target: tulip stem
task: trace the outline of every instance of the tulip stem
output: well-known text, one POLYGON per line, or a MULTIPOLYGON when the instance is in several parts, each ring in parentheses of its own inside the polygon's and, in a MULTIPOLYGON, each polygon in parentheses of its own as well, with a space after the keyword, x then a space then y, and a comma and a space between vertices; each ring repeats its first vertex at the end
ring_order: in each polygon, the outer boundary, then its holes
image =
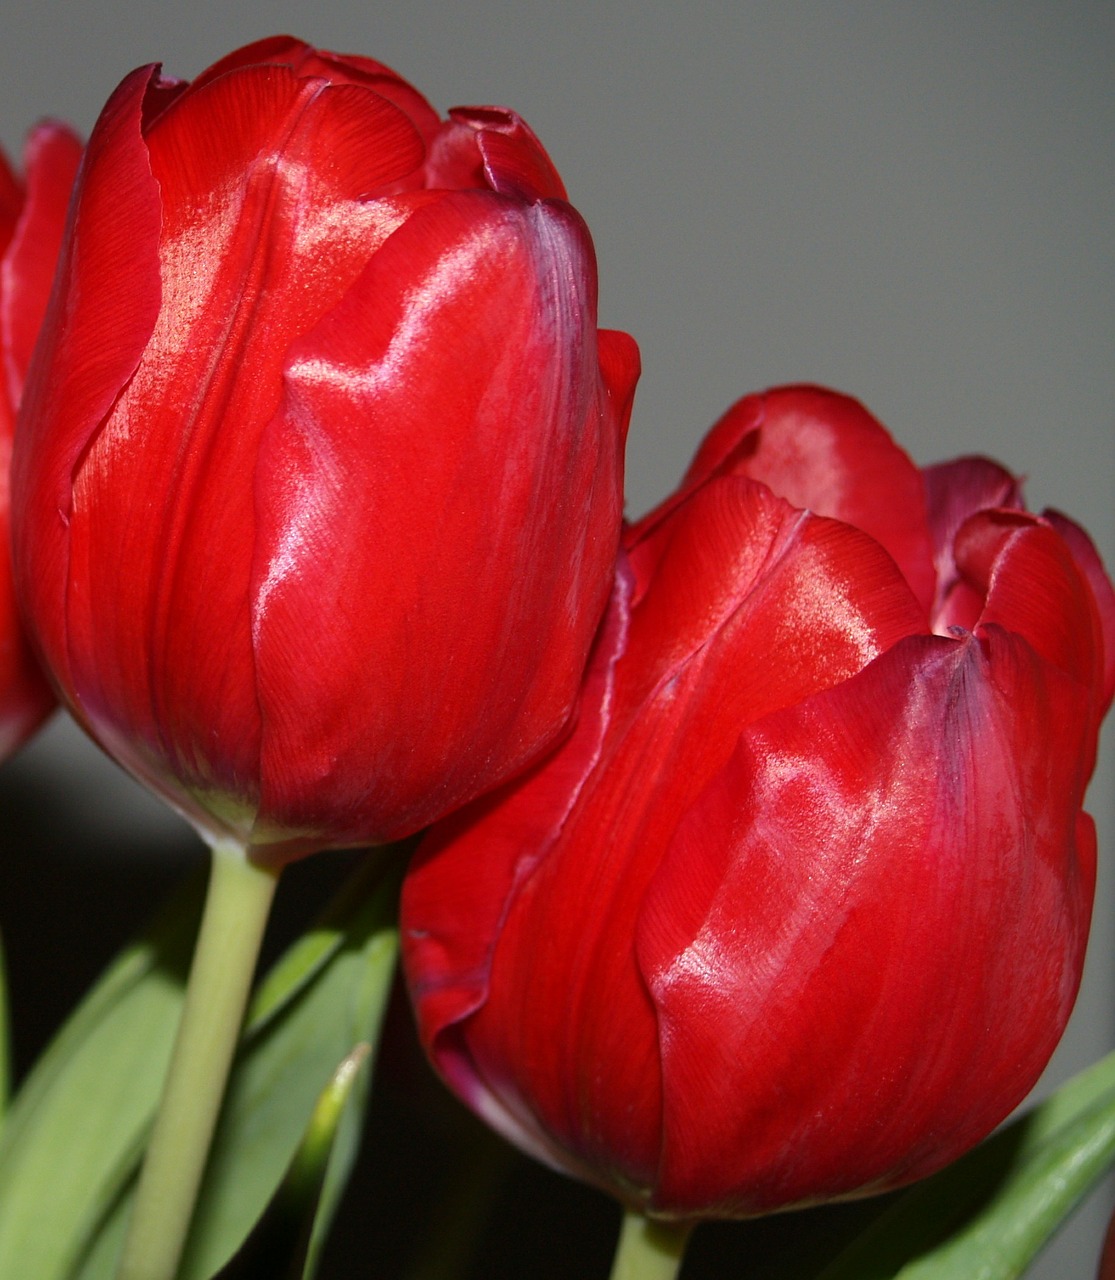
POLYGON ((674 1280, 680 1269, 685 1249, 693 1224, 689 1222, 676 1222, 649 1218, 635 1211, 627 1211, 624 1215, 610 1280, 674 1280))
POLYGON ((209 885, 177 1035, 138 1187, 116 1280, 173 1280, 183 1251, 239 1033, 262 938, 278 878, 278 871, 253 864, 239 844, 218 842, 213 845, 209 885))

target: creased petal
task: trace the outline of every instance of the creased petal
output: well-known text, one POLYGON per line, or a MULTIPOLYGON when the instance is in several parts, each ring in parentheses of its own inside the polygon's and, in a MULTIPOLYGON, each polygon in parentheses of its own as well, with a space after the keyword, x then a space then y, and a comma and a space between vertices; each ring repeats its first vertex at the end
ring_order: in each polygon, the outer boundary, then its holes
POLYGON ((1103 671, 1101 697, 1099 709, 1101 716, 1110 707, 1115 691, 1115 587, 1107 573, 1095 545, 1085 530, 1070 519, 1057 511, 1045 510, 1042 517, 1065 541, 1077 566, 1088 582, 1097 611, 1103 647, 1103 671))
POLYGON ((945 635, 950 625, 971 626, 983 602, 973 596, 957 570, 954 558, 954 543, 957 532, 967 519, 981 510, 996 508, 1023 510, 1021 481, 996 462, 982 457, 966 457, 926 468, 923 473, 926 491, 930 529, 933 542, 937 587, 932 612, 934 631, 945 635))
POLYGON ((546 199, 566 201, 567 195, 560 177, 537 137, 526 123, 515 112, 499 107, 458 107, 450 111, 450 117, 433 140, 426 168, 428 185, 432 188, 469 189, 486 189, 530 203, 546 199))
POLYGON ((786 386, 743 398, 730 408, 706 436, 677 493, 663 505, 666 510, 712 476, 735 474, 761 481, 794 506, 847 522, 869 534, 893 556, 927 614, 933 598, 933 563, 923 482, 913 463, 861 404, 848 396, 813 386, 786 386))
POLYGON ((25 155, 27 197, 17 230, 0 269, 0 337, 3 346, 7 387, 11 403, 18 404, 22 395, 23 383, 48 302, 60 250, 70 195, 83 147, 78 137, 64 125, 50 123, 39 126, 30 136, 25 155))
POLYGON ((615 592, 585 678, 582 712, 561 751, 514 786, 470 805, 434 828, 412 861, 404 886, 401 910, 403 954, 416 979, 411 986, 425 1045, 442 1074, 502 1131, 553 1164, 556 1160, 551 1142, 527 1116, 505 1107, 498 1095, 490 1091, 459 1028, 485 1001, 488 994, 493 952, 504 921, 522 885, 561 834, 565 820, 598 759, 611 710, 615 661, 625 645, 631 581, 621 565, 615 592), (490 827, 485 818, 498 810, 499 824, 490 827))
POLYGON ((596 303, 583 228, 549 205, 525 207, 477 191, 428 199, 374 257, 344 302, 291 350, 284 403, 262 439, 256 488, 260 539, 253 574, 253 623, 263 718, 262 770, 265 808, 293 828, 323 804, 356 831, 366 809, 391 798, 399 829, 378 833, 384 840, 419 828, 474 794, 500 743, 507 774, 526 767, 552 738, 572 706, 589 641, 585 618, 600 615, 615 554, 622 427, 599 379, 591 323, 596 303), (334 625, 318 632, 316 663, 306 670, 303 637, 324 608, 334 625), (374 777, 350 764, 364 758, 376 760, 374 777), (360 718, 350 715, 354 699, 366 709, 360 718), (368 611, 392 625, 368 625, 368 611))
POLYGON ((665 1089, 665 1134, 655 1206, 674 1213, 745 1214, 900 1184, 944 1164, 989 1131, 1032 1086, 1060 1033, 1075 997, 1094 885, 1094 844, 1077 820, 1082 793, 1081 742, 1088 721, 1086 691, 1038 658, 1023 641, 994 628, 981 643, 911 638, 843 685, 760 722, 745 734, 736 755, 687 817, 648 893, 637 939, 640 963, 659 1010, 665 1089))
POLYGON ((86 593, 88 581, 71 573, 68 530, 72 512, 71 481, 83 455, 139 361, 158 314, 160 295, 158 265, 159 201, 139 127, 145 92, 154 75, 154 68, 142 68, 125 79, 104 110, 89 141, 78 176, 83 198, 71 214, 57 270, 69 287, 54 295, 47 313, 24 400, 13 463, 13 534, 18 588, 28 612, 37 619, 37 639, 60 683, 72 689, 66 596, 86 593))

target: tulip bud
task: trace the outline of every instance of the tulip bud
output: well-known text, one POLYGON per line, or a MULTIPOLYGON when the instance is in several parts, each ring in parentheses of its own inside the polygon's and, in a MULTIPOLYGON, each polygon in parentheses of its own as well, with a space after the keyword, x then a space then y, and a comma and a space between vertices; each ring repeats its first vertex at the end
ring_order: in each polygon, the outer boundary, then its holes
POLYGON ((575 733, 532 773, 438 825, 422 844, 403 889, 402 932, 406 970, 423 1041, 438 1071, 466 1103, 526 1151, 609 1190, 634 1209, 686 1218, 745 1216, 892 1189, 937 1169, 983 1138, 1030 1089, 1058 1041, 1078 989, 1093 894, 1096 833, 1081 804, 1115 677, 1115 597, 1088 537, 1063 517, 1026 514, 1014 478, 993 463, 969 458, 921 474, 858 403, 836 394, 800 386, 742 400, 709 436, 678 493, 628 531, 615 597, 584 685, 575 733))
POLYGON ((15 419, 31 355, 47 303, 64 224, 67 204, 82 145, 62 124, 43 123, 30 134, 26 149, 26 182, 19 181, 0 151, 0 545, 4 548, 0 560, 0 760, 6 758, 34 731, 52 708, 55 702, 24 635, 16 604, 9 553, 9 474, 15 419))
POLYGON ((463 109, 443 123, 418 92, 382 65, 277 37, 234 52, 190 83, 163 80, 151 66, 128 76, 105 107, 89 142, 40 357, 28 386, 13 474, 16 574, 35 641, 67 705, 101 745, 214 839, 233 838, 277 865, 310 849, 399 839, 526 767, 563 731, 610 585, 621 520, 622 445, 638 363, 630 338, 596 329, 596 274, 590 238, 537 139, 509 110, 463 109))

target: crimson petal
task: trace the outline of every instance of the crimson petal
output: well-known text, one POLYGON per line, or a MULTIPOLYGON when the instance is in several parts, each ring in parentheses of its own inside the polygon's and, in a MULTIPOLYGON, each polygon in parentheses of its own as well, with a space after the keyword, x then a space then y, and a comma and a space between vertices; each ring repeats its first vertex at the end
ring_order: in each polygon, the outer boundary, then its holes
POLYGON ((724 414, 705 438, 678 491, 664 506, 676 505, 691 490, 715 475, 744 475, 764 483, 795 506, 847 522, 871 536, 894 557, 927 615, 934 596, 934 574, 922 477, 906 453, 896 445, 884 427, 855 399, 823 388, 803 385, 779 387, 741 399, 724 414))
POLYGON ((84 196, 65 235, 58 270, 73 286, 51 299, 36 356, 37 377, 32 379, 21 407, 22 422, 13 459, 13 527, 19 592, 26 606, 39 619, 38 640, 62 683, 73 688, 66 593, 82 593, 88 584, 70 577, 68 525, 72 507, 71 481, 82 457, 121 390, 135 370, 157 319, 160 299, 158 261, 160 206, 140 131, 144 98, 156 70, 147 66, 127 77, 107 104, 88 143, 79 176, 84 196), (35 572, 20 572, 32 560, 35 572))
POLYGON ((1060 1033, 1075 997, 1094 885, 1094 837, 1079 809, 1084 782, 1080 761, 1089 720, 1086 690, 1038 658, 1021 639, 996 629, 981 642, 910 638, 845 684, 770 717, 746 732, 737 753, 686 819, 647 895, 638 938, 639 961, 658 1008, 665 1084, 665 1133, 655 1207, 673 1213, 748 1214, 902 1184, 945 1163, 988 1132, 1032 1086, 1060 1033))

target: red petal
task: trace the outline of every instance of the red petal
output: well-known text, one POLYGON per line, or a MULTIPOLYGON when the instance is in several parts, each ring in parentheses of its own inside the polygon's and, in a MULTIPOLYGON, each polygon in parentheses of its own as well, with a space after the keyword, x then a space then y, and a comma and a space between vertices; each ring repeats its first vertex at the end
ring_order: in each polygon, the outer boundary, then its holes
POLYGON ((934 577, 922 478, 910 459, 891 439, 888 433, 856 400, 815 386, 788 386, 743 398, 718 421, 702 444, 682 483, 681 494, 717 475, 743 475, 762 482, 794 506, 847 522, 869 534, 894 557, 927 615, 933 598, 934 577))
POLYGON ((371 59, 349 54, 338 55, 318 50, 315 61, 306 60, 298 68, 300 74, 321 74, 334 82, 344 79, 368 86, 403 111, 428 145, 441 127, 441 121, 437 113, 422 94, 390 68, 371 59))
POLYGON ((282 65, 294 70, 308 57, 314 54, 313 47, 298 38, 285 34, 276 34, 250 43, 232 51, 211 65, 193 79, 191 87, 195 90, 230 71, 261 65, 282 65))
MULTIPOLYGON (((20 199, 7 222, 5 177, 12 177, 0 155, 0 349, 3 359, 3 382, 0 386, 0 536, 6 547, 9 533, 9 473, 15 408, 22 395, 23 379, 46 307, 59 250, 69 194, 81 150, 80 141, 61 125, 47 124, 34 131, 25 150, 28 181, 25 201, 16 187, 11 189, 20 199)), ((33 731, 54 705, 54 698, 34 658, 22 627, 15 597, 11 558, 7 553, 0 558, 0 759, 5 758, 33 731)))
POLYGON ((186 233, 203 218, 214 232, 219 227, 214 211, 203 204, 206 198, 234 203, 255 172, 272 169, 293 195, 325 204, 362 198, 407 174, 422 162, 423 142, 406 115, 377 94, 356 85, 328 85, 316 80, 301 80, 282 66, 252 66, 191 88, 162 112, 147 136, 167 208, 176 223, 164 230, 164 239, 186 233))
POLYGON ((1038 517, 1015 512, 987 511, 970 518, 957 534, 955 554, 958 570, 985 600, 976 629, 998 624, 1024 637, 1035 651, 1092 691, 1098 703, 1103 685, 1103 639, 1093 593, 1064 539, 1038 517))
POLYGON ((12 403, 18 404, 31 355, 45 313, 58 259, 70 196, 83 147, 74 132, 59 124, 42 124, 31 134, 26 151, 27 197, 18 228, 4 262, 0 288, 0 332, 5 358, 5 371, 12 403))
POLYGON ((433 140, 426 168, 428 186, 432 188, 491 190, 528 203, 544 199, 567 200, 567 195, 560 176, 536 135, 518 115, 507 108, 491 107, 453 108, 449 119, 433 140))
POLYGON ((6 251, 24 200, 23 186, 10 166, 4 153, 0 150, 0 257, 6 251))
POLYGON ((296 828, 311 813, 330 810, 360 829, 378 811, 394 813, 399 824, 381 839, 417 829, 531 761, 568 715, 614 563, 620 432, 599 381, 593 337, 594 279, 580 222, 545 204, 524 208, 484 193, 427 194, 424 204, 374 257, 344 303, 291 351, 284 401, 262 444, 257 484, 260 536, 255 568, 254 630, 266 731, 263 746, 265 808, 296 828), (318 661, 309 673, 301 657, 307 626, 319 630, 318 661), (354 698, 380 711, 355 721, 349 711, 354 698), (322 610, 340 621, 321 630, 322 610), (300 782, 287 775, 296 760, 300 782))
POLYGON ((637 525, 629 546, 640 606, 631 643, 633 668, 642 675, 624 696, 636 704, 665 672, 674 680, 678 665, 707 648, 726 655, 727 669, 716 676, 727 684, 714 700, 727 723, 741 725, 855 672, 902 637, 925 629, 919 607, 895 567, 877 543, 851 527, 796 510, 755 482, 734 477, 711 480, 658 525, 637 525))
MULTIPOLYGON (((486 1082, 484 1068, 473 1057, 461 1026, 488 998, 493 955, 503 923, 522 887, 561 835, 565 822, 598 759, 610 712, 615 660, 624 647, 631 583, 621 567, 616 590, 585 678, 581 711, 572 734, 546 764, 503 790, 469 806, 433 828, 412 861, 403 888, 400 919, 402 949, 422 1039, 438 1071, 498 1129, 545 1160, 556 1161, 551 1141, 529 1117, 508 1109, 486 1082)), ((568 1008, 565 996, 555 1008, 568 1008)))
POLYGON ((371 88, 406 113, 423 138, 430 140, 440 126, 440 118, 424 97, 412 86, 389 67, 370 58, 351 54, 338 54, 314 48, 305 42, 288 35, 277 35, 254 42, 230 53, 198 76, 193 83, 195 89, 229 71, 260 64, 286 65, 300 78, 319 77, 331 83, 355 83, 371 88))
POLYGON ((1081 757, 1090 717, 1083 689, 1040 661, 1021 640, 996 631, 983 643, 911 638, 849 682, 757 724, 686 820, 648 893, 638 941, 640 963, 659 1009, 665 1085, 665 1138, 655 1207, 674 1213, 747 1214, 901 1183, 932 1171, 983 1137, 1029 1089, 1051 1052, 1072 1005, 1080 973, 1094 881, 1094 845, 1079 811, 1083 787, 1081 757))
POLYGON ((568 197, 560 176, 536 135, 517 114, 506 108, 455 108, 451 113, 453 119, 467 123, 478 132, 480 149, 491 188, 497 192, 527 201, 553 199, 565 201, 568 197))
POLYGON ((954 541, 959 529, 969 517, 982 510, 998 508, 1024 510, 1020 481, 995 462, 981 457, 967 457, 929 467, 923 473, 925 483, 937 581, 936 596, 932 612, 933 628, 938 634, 946 634, 950 626, 972 627, 982 605, 982 600, 962 578, 954 560, 954 541))
POLYGON ((1042 516, 1067 543, 1077 567, 1088 581, 1096 605, 1103 642, 1104 666, 1102 685, 1101 713, 1106 711, 1115 695, 1115 588, 1089 535, 1078 525, 1058 512, 1046 509, 1042 516))
MULTIPOLYGON (((23 598, 57 679, 72 691, 65 583, 80 594, 89 584, 72 578, 69 554, 72 479, 80 459, 136 366, 156 319, 160 295, 158 265, 159 203, 139 129, 144 97, 154 69, 142 68, 127 78, 106 105, 90 139, 78 178, 78 194, 59 262, 60 289, 53 296, 22 405, 21 426, 13 463, 13 524, 16 570, 23 598)), ((117 612, 127 612, 122 596, 113 606, 117 612)), ((111 553, 119 562, 119 542, 111 553)))
POLYGON ((477 132, 466 124, 452 119, 443 123, 431 140, 424 171, 425 186, 433 190, 488 190, 489 183, 479 145, 477 132))
POLYGON ((626 332, 611 330, 599 330, 597 334, 599 359, 602 377, 609 397, 614 407, 614 416, 621 429, 623 442, 626 438, 637 384, 641 371, 641 356, 635 340, 626 332))
POLYGON ((631 938, 644 871, 624 855, 632 816, 623 810, 624 782, 632 781, 630 758, 607 776, 616 786, 597 791, 595 771, 614 731, 613 663, 623 650, 626 594, 624 587, 594 660, 574 735, 544 765, 487 804, 435 831, 405 887, 402 920, 408 965, 423 1033, 439 1069, 487 1120, 534 1155, 595 1181, 644 1188, 656 1162, 657 1124, 643 1121, 660 1110, 655 1022, 623 938, 631 938), (637 1128, 629 1123, 632 1110, 641 1118, 637 1128), (623 831, 612 820, 623 815, 623 831))

